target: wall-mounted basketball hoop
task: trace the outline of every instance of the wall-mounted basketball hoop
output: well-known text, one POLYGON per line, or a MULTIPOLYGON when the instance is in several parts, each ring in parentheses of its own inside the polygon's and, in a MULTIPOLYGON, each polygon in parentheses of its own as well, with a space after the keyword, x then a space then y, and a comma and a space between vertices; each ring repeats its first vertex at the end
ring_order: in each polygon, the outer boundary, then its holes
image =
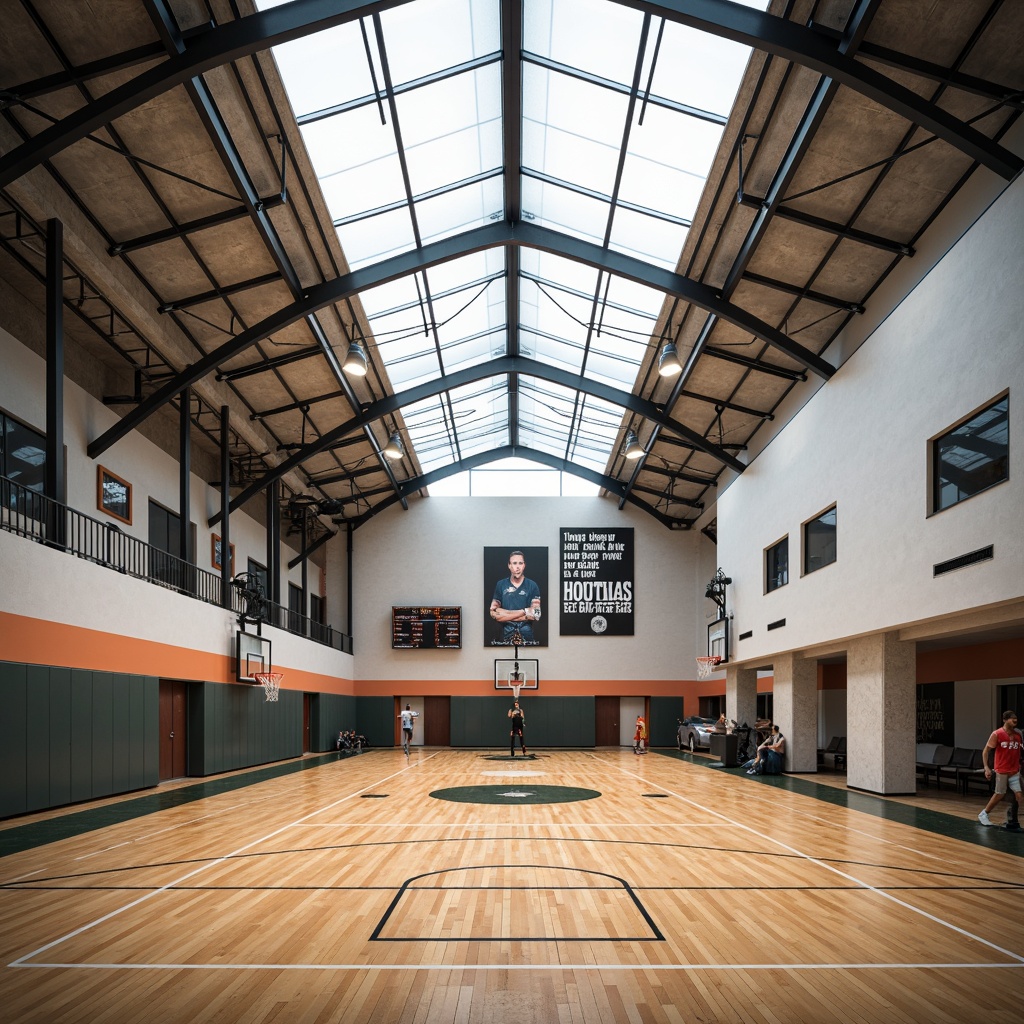
POLYGON ((265 691, 265 699, 269 702, 277 702, 279 698, 280 682, 283 677, 283 673, 279 672, 258 672, 253 675, 256 681, 262 685, 265 691))
POLYGON ((718 656, 699 656, 696 658, 698 679, 708 679, 722 661, 722 658, 718 656))

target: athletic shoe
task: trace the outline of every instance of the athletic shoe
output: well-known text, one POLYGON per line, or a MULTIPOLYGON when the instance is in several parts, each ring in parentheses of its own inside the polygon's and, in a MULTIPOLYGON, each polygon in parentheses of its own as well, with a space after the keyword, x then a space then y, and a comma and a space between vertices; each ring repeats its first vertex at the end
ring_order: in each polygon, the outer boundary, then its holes
POLYGON ((978 815, 978 819, 981 824, 985 826, 990 826, 993 824, 988 814, 984 809, 978 815))
POLYGON ((756 774, 755 770, 752 768, 745 773, 749 775, 754 775, 756 774))

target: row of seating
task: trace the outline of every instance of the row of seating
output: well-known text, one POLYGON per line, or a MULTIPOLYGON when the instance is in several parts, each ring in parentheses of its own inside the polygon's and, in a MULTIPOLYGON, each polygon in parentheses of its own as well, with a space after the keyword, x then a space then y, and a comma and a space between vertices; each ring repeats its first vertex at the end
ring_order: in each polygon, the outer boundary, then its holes
POLYGON ((965 796, 972 784, 988 790, 991 782, 985 779, 981 749, 960 748, 937 744, 917 743, 916 768, 918 777, 922 778, 925 786, 929 784, 930 778, 934 776, 937 789, 941 787, 941 782, 944 777, 952 779, 954 784, 965 796))

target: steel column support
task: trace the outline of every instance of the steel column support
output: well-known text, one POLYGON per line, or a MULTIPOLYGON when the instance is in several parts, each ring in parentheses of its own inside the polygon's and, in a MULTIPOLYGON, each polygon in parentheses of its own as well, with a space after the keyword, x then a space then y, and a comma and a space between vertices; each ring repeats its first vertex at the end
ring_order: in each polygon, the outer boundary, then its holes
POLYGON ((280 486, 278 480, 274 478, 267 486, 265 495, 267 524, 266 528, 268 588, 267 598, 276 604, 280 604, 281 585, 280 536, 280 517, 279 504, 280 486))
POLYGON ((179 557, 186 563, 190 563, 192 559, 190 536, 191 419, 190 415, 191 389, 187 387, 180 391, 179 425, 179 557))
MULTIPOLYGON (((63 310, 63 225, 60 220, 50 219, 46 226, 45 290, 46 296, 46 441, 44 491, 46 497, 61 504, 66 504, 64 460, 64 347, 63 310)), ((64 538, 51 535, 52 539, 62 544, 64 538)), ((63 533, 63 519, 58 532, 63 533)), ((57 527, 56 521, 50 526, 57 527)))
POLYGON ((220 430, 221 512, 221 605, 225 608, 231 609, 232 601, 231 579, 230 510, 230 413, 229 406, 223 405, 220 410, 220 430))

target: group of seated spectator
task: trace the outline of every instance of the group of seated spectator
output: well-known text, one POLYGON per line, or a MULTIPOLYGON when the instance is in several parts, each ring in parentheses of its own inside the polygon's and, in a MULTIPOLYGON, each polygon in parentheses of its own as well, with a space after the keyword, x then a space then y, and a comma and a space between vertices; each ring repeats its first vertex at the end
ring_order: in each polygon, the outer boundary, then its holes
POLYGON ((764 774, 780 774, 783 768, 785 748, 785 739, 778 725, 771 725, 769 735, 757 747, 755 757, 749 760, 743 765, 749 775, 764 774))
POLYGON ((357 753, 368 748, 368 743, 365 736, 361 734, 357 734, 355 730, 340 731, 336 740, 336 749, 340 752, 344 752, 348 751, 357 753))

